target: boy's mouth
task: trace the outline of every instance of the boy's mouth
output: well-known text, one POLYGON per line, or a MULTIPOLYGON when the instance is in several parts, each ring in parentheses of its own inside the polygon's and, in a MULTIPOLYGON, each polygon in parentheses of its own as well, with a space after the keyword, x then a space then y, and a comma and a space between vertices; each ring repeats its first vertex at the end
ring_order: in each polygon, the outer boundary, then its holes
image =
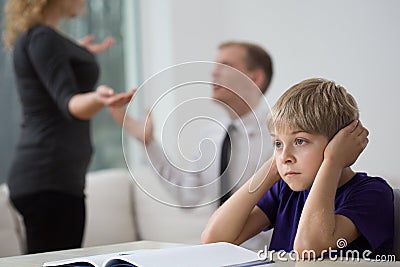
POLYGON ((290 171, 288 172, 286 172, 284 176, 287 177, 292 177, 301 173, 290 171))

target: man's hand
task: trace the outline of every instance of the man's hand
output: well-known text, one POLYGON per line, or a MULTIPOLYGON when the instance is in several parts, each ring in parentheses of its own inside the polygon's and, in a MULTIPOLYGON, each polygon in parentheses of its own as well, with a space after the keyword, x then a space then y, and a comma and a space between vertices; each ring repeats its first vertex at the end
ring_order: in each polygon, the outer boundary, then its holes
POLYGON ((94 54, 98 54, 103 52, 107 50, 115 44, 115 40, 111 37, 108 37, 104 39, 101 43, 94 43, 94 37, 93 35, 89 35, 83 38, 78 41, 78 44, 84 47, 94 54))
POLYGON ((339 131, 328 144, 324 152, 324 160, 329 160, 334 162, 338 164, 343 168, 348 167, 354 164, 358 157, 366 147, 368 143, 368 138, 369 132, 358 120, 353 122, 339 131))
POLYGON ((125 114, 126 112, 124 108, 109 108, 109 112, 114 119, 121 127, 123 126, 126 131, 135 138, 139 141, 147 145, 152 142, 154 138, 153 133, 153 120, 149 111, 146 121, 144 122, 135 118, 125 114), (125 118, 125 123, 124 121, 125 118))

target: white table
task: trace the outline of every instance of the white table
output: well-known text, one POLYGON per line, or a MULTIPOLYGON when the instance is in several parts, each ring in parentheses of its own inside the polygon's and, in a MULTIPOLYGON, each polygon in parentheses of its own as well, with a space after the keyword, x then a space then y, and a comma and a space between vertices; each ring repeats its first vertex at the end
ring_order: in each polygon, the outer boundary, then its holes
POLYGON ((168 248, 172 247, 183 246, 182 244, 166 243, 161 242, 145 241, 136 241, 133 242, 109 245, 76 249, 67 250, 25 255, 1 258, 0 259, 0 267, 41 267, 44 262, 54 261, 59 260, 87 256, 133 250, 144 249, 149 249, 168 248))
MULTIPOLYGON (((66 259, 87 256, 133 250, 142 249, 152 249, 167 248, 183 246, 183 244, 168 243, 151 241, 138 241, 134 242, 86 248, 51 252, 25 255, 12 257, 0 258, 0 267, 41 267, 44 262, 66 259)), ((295 262, 288 259, 285 261, 278 261, 275 257, 275 263, 264 265, 271 267, 287 267, 291 266, 298 267, 309 267, 307 266, 316 267, 321 266, 328 267, 335 266, 333 267, 342 266, 380 266, 384 267, 389 266, 400 266, 400 262, 389 262, 383 263, 369 262, 361 261, 363 262, 343 261, 330 261, 326 260, 322 261, 301 261, 295 262)))

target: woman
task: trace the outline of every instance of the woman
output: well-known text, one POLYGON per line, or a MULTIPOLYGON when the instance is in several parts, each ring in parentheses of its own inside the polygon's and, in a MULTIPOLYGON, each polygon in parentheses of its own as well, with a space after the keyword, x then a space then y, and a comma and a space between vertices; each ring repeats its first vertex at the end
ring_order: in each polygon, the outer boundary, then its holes
POLYGON ((21 134, 8 180, 11 201, 24 218, 27 241, 27 252, 32 253, 81 247, 85 220, 85 209, 84 196, 85 176, 92 152, 89 120, 105 106, 119 107, 126 104, 131 98, 133 93, 117 94, 108 86, 100 86, 92 92, 99 75, 99 69, 94 57, 94 53, 102 52, 113 44, 113 40, 109 38, 98 44, 92 43, 94 37, 88 36, 79 45, 58 31, 60 20, 78 16, 84 5, 85 0, 9 0, 5 9, 5 23, 4 41, 7 47, 13 51, 14 68, 18 90, 23 109, 23 120, 21 134))

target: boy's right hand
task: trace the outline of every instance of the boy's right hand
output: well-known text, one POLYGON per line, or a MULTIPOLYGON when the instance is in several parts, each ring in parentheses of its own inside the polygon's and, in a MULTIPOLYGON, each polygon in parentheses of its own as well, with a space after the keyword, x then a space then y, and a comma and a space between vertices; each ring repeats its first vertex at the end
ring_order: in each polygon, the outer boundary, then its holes
POLYGON ((278 171, 276 163, 275 154, 273 156, 264 163, 254 176, 250 178, 249 191, 250 193, 254 192, 259 189, 266 179, 269 179, 269 183, 267 180, 267 184, 273 185, 278 182, 281 178, 278 171))
POLYGON ((362 125, 360 121, 356 120, 349 125, 340 130, 333 138, 328 144, 324 152, 324 160, 328 160, 336 163, 343 168, 348 167, 354 164, 358 157, 366 147, 368 143, 368 139, 369 131, 362 125))

